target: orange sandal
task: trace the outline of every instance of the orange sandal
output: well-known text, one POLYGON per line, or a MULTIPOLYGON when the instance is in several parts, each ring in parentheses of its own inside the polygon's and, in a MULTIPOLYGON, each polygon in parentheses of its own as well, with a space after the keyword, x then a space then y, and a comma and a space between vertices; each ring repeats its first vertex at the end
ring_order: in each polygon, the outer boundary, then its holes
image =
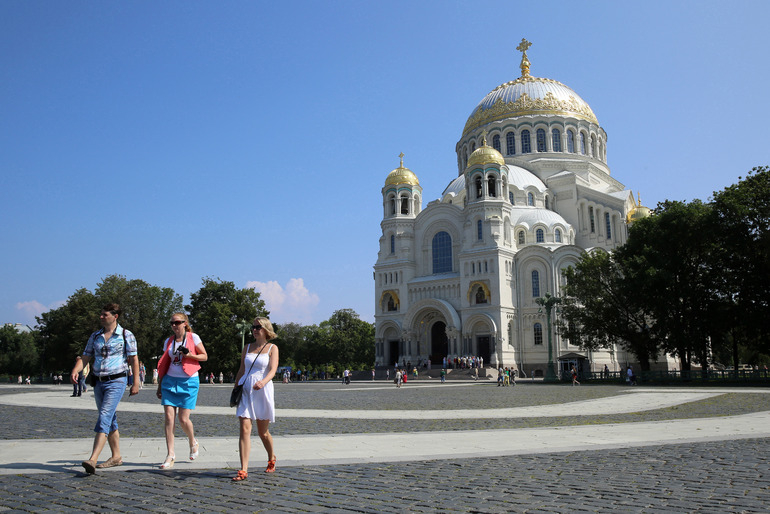
POLYGON ((276 459, 275 455, 273 459, 268 461, 267 468, 265 469, 265 473, 271 473, 275 472, 275 468, 277 457, 276 459))
POLYGON ((247 479, 248 478, 248 474, 247 472, 243 470, 239 470, 236 476, 232 478, 232 481, 242 481, 247 479))

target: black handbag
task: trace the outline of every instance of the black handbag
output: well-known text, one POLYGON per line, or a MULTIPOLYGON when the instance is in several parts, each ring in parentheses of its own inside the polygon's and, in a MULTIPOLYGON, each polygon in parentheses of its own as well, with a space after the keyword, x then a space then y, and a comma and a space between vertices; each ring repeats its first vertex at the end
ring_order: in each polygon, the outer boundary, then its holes
MULTIPOLYGON (((231 393, 230 400, 230 407, 236 407, 240 402, 243 390, 243 385, 235 385, 231 393)), ((250 375, 251 370, 254 364, 259 356, 267 345, 266 343, 257 355, 249 369, 249 372, 245 375, 250 375)))
POLYGON ((235 385, 231 393, 230 400, 230 407, 236 407, 240 401, 243 389, 243 385, 235 385))

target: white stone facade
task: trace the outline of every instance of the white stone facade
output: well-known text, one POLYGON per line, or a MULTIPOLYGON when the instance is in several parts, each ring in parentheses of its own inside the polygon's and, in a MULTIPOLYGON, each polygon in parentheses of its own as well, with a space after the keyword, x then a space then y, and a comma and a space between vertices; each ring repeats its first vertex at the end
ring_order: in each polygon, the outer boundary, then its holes
MULTIPOLYGON (((612 177, 606 161, 607 137, 587 104, 569 88, 553 80, 530 77, 523 67, 523 77, 494 89, 474 110, 456 147, 459 174, 449 184, 440 198, 422 208, 422 190, 416 175, 402 164, 388 175, 383 190, 382 236, 375 271, 376 364, 389 365, 410 361, 414 366, 429 359, 434 367, 441 365, 443 357, 482 356, 486 365, 514 367, 521 376, 544 376, 548 363, 548 329, 546 315, 534 300, 548 293, 559 297, 563 283, 561 270, 576 263, 585 249, 611 250, 627 241, 626 217, 636 206, 632 193, 612 177)), ((577 365, 584 371, 619 370, 634 360, 623 351, 584 352, 552 331, 553 361, 558 371, 577 365)))

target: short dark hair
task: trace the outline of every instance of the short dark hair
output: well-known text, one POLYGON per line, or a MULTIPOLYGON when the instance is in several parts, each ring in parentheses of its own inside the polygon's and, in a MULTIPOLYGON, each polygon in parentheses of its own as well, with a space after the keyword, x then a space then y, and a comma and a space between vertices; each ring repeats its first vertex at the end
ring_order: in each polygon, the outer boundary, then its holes
POLYGON ((116 303, 107 303, 102 307, 102 311, 105 312, 110 312, 114 315, 120 316, 121 312, 120 305, 116 303))

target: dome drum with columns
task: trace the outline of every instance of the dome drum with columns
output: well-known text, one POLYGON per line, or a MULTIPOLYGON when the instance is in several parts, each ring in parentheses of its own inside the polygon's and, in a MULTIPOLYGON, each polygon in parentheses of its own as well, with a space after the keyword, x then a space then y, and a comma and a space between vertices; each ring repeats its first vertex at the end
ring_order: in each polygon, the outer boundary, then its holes
MULTIPOLYGON (((583 251, 609 251, 626 242, 628 224, 651 213, 611 176, 606 162, 607 136, 588 104, 568 87, 554 80, 536 78, 529 75, 528 42, 522 39, 521 77, 495 88, 474 108, 456 145, 459 173, 447 186, 440 199, 422 209, 422 192, 417 175, 404 166, 402 153, 399 167, 389 173, 382 188, 383 204, 382 236, 374 274, 375 284, 376 365, 427 363, 439 368, 446 359, 471 355, 482 357, 486 366, 507 366, 516 369, 520 376, 544 376, 548 362, 546 318, 535 300, 549 293, 559 296, 563 283, 562 270, 578 262, 583 251)), ((554 360, 562 370, 574 365, 587 371, 604 369, 619 370, 633 359, 619 348, 605 352, 584 352, 552 331, 554 360)))

